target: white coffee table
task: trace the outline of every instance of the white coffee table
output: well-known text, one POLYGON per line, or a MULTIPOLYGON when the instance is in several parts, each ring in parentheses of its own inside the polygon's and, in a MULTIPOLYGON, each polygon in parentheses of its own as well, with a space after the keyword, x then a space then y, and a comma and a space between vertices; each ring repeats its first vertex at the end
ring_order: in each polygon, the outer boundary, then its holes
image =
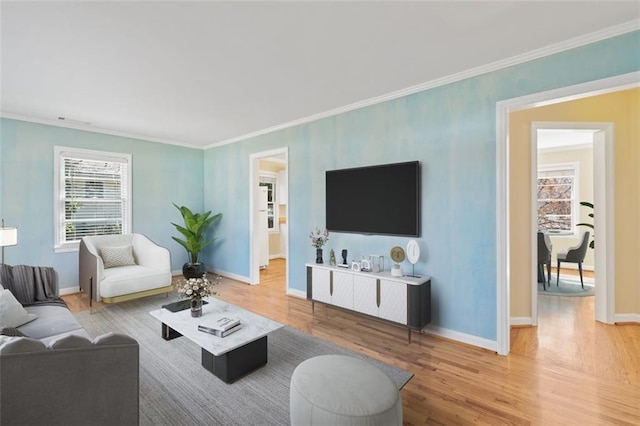
POLYGON ((193 318, 189 309, 173 312, 163 308, 149 312, 151 315, 162 322, 162 336, 166 341, 177 337, 184 336, 199 345, 202 349, 202 366, 227 383, 230 383, 250 372, 254 371, 267 363, 267 334, 284 326, 282 324, 214 298, 207 298, 208 303, 203 306, 203 315, 199 318, 193 318), (198 325, 206 320, 206 315, 221 313, 240 318, 242 326, 240 330, 222 338, 198 330, 198 325))

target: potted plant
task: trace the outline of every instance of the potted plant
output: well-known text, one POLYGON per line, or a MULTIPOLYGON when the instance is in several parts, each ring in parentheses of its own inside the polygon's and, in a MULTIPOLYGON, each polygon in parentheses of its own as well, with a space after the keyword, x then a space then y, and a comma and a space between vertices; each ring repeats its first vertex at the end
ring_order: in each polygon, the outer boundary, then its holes
POLYGON ((210 211, 203 213, 193 213, 190 209, 185 206, 179 206, 174 203, 173 204, 180 212, 183 218, 184 226, 182 226, 172 222, 172 224, 185 238, 171 237, 177 242, 185 248, 189 257, 189 261, 183 265, 183 274, 185 278, 201 278, 206 271, 204 264, 198 261, 198 257, 204 248, 215 241, 215 237, 206 241, 205 237, 205 233, 208 227, 222 216, 221 212, 212 216, 210 211))
MULTIPOLYGON (((587 207, 593 210, 594 210, 594 204, 589 202, 583 201, 579 204, 586 207, 587 207)), ((578 223, 577 226, 585 226, 590 228, 595 231, 594 224, 588 223, 578 223)), ((595 232, 594 233, 593 238, 589 245, 590 248, 595 249, 595 232)), ((594 213, 589 213, 588 216, 592 219, 594 219, 594 213)))

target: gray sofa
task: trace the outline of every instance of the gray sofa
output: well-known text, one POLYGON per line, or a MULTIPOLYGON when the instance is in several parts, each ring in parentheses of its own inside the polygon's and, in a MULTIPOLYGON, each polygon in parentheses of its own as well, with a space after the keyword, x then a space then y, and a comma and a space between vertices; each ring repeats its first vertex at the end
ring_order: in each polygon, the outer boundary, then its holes
POLYGON ((28 313, 37 315, 36 319, 15 328, 3 326, 5 336, 0 336, 0 425, 137 425, 139 421, 139 346, 136 340, 128 336, 109 333, 93 339, 82 327, 58 296, 57 273, 51 268, 17 266, 0 265, 0 285, 11 292, 28 313))

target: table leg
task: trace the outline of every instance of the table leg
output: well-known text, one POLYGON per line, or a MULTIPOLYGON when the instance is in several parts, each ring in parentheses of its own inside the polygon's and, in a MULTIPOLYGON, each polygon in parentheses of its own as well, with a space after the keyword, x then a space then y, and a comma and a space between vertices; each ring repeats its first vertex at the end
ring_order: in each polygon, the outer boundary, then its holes
POLYGON ((161 336, 166 340, 171 340, 175 338, 180 337, 183 335, 181 334, 164 323, 162 323, 162 332, 161 336))
POLYGON ((215 356, 202 347, 202 366, 226 383, 231 383, 245 375, 263 366, 267 363, 267 336, 264 337, 237 348, 222 355, 215 356))

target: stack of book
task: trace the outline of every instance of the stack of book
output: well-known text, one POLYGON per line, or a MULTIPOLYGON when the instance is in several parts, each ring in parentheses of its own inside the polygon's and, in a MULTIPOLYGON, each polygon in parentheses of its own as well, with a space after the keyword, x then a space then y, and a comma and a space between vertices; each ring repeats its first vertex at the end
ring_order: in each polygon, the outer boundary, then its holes
POLYGON ((242 326, 240 319, 223 314, 219 314, 217 315, 207 316, 202 323, 198 326, 198 330, 204 332, 220 337, 224 337, 239 330, 242 326))

